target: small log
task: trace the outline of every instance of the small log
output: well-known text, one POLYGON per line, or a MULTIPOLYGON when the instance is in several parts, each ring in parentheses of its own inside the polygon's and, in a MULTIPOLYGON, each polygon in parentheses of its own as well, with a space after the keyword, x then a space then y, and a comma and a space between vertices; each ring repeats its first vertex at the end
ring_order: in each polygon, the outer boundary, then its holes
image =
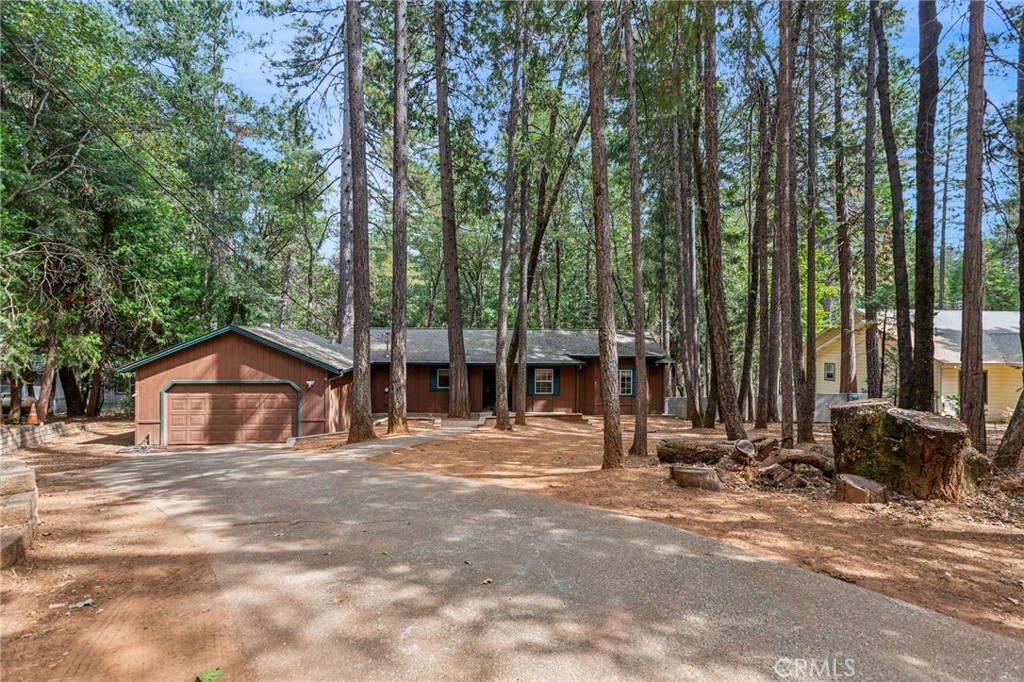
POLYGON ((871 479, 850 474, 841 474, 836 478, 835 497, 837 501, 857 504, 884 503, 888 501, 888 491, 885 486, 871 479))
POLYGON ((709 464, 715 463, 724 457, 730 455, 735 452, 734 444, 726 441, 709 439, 664 439, 657 445, 657 457, 663 463, 675 463, 694 464, 698 463, 709 464))
POLYGON ((823 453, 809 450, 791 449, 782 449, 768 458, 763 463, 764 468, 779 464, 804 464, 816 467, 827 477, 831 477, 835 470, 834 460, 823 453))
POLYGON ((756 449, 756 453, 754 457, 757 461, 762 461, 766 459, 776 452, 779 448, 779 440, 773 436, 766 435, 757 437, 750 439, 756 449))
POLYGON ((670 470, 670 478, 676 482, 680 487, 689 488, 696 488, 711 491, 720 491, 725 489, 717 472, 714 468, 677 465, 673 465, 670 470))
POLYGON ((760 479, 764 482, 776 485, 780 484, 794 474, 791 470, 780 464, 773 464, 759 470, 758 475, 760 479))

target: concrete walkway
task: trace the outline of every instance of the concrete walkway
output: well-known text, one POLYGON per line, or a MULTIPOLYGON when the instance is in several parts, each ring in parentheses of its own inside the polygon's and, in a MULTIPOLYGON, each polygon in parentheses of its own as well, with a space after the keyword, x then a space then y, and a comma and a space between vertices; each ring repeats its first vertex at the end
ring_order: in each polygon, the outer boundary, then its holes
POLYGON ((319 455, 278 450, 204 453, 153 453, 104 467, 93 475, 100 483, 144 496, 177 521, 208 554, 259 679, 318 681, 353 680, 749 680, 842 678, 856 680, 1024 680, 1024 645, 940 615, 675 528, 485 484, 383 467, 365 458, 471 428, 452 427, 423 436, 392 439, 319 455))

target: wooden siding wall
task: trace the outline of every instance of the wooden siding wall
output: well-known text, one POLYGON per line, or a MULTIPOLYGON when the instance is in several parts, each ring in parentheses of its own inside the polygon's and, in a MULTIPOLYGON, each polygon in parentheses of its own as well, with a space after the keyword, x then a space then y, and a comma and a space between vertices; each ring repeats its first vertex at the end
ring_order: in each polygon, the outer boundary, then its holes
MULTIPOLYGON (((531 412, 554 412, 600 414, 601 406, 597 376, 597 361, 593 360, 582 366, 560 366, 560 394, 556 396, 527 396, 527 409, 531 412)), ((431 366, 409 365, 407 369, 407 409, 410 414, 445 414, 448 409, 448 391, 430 391, 431 366)), ((372 410, 380 415, 387 412, 387 388, 389 384, 389 369, 387 365, 373 365, 371 375, 372 410)), ((648 362, 650 414, 661 414, 664 409, 664 365, 648 362)), ((474 412, 483 412, 483 366, 469 366, 470 409, 474 412)), ((635 414, 636 398, 622 397, 620 402, 623 414, 635 414)), ((622 361, 621 368, 631 368, 636 365, 632 359, 622 361)), ((512 381, 514 391, 515 380, 514 375, 512 381)))
POLYGON ((172 381, 271 381, 290 380, 301 389, 301 435, 313 435, 326 432, 329 409, 328 371, 233 332, 228 332, 151 362, 138 368, 136 375, 136 443, 149 435, 152 443, 160 443, 160 392, 172 381), (315 382, 311 388, 305 387, 308 380, 315 382))

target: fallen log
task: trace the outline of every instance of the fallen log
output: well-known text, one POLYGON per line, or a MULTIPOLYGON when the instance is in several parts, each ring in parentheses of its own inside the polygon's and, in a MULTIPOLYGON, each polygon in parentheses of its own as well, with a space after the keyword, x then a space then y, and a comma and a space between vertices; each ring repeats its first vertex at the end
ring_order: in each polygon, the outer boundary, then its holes
POLYGON ((711 491, 719 491, 725 489, 715 468, 674 465, 670 468, 670 478, 676 482, 680 487, 689 488, 696 488, 711 491))
POLYGON ((817 468, 829 478, 835 473, 835 464, 833 459, 822 453, 808 450, 792 449, 781 449, 762 462, 762 469, 778 464, 803 464, 813 466, 817 468))
POLYGON ((801 476, 782 464, 777 463, 764 467, 758 471, 758 476, 761 481, 770 485, 792 488, 803 487, 807 485, 807 481, 801 476))
POLYGON ((693 464, 697 463, 710 464, 715 463, 724 457, 732 455, 735 451, 735 446, 733 442, 709 439, 664 439, 657 445, 657 457, 663 463, 676 463, 693 464))

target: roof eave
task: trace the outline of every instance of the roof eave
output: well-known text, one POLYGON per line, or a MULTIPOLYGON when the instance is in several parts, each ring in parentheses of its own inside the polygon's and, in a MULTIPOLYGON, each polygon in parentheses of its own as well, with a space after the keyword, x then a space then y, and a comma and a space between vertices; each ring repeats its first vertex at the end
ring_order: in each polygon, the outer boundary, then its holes
POLYGON ((297 358, 335 374, 343 374, 351 371, 352 367, 335 367, 284 346, 234 325, 228 325, 191 340, 180 343, 129 364, 116 369, 117 373, 133 371, 140 367, 231 331, 257 342, 270 347, 297 358))

